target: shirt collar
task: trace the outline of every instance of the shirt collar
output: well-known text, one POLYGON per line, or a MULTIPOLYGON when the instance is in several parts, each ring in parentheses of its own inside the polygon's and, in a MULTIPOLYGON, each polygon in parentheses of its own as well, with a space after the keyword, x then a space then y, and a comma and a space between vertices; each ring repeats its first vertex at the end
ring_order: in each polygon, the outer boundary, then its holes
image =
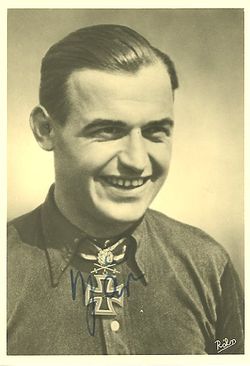
MULTIPOLYGON (((84 240, 84 238, 87 238, 87 234, 74 225, 65 217, 62 214, 57 207, 54 198, 54 185, 52 185, 42 207, 41 215, 43 231, 50 269, 52 286, 57 286, 62 275, 70 263, 77 251, 80 241, 84 240)), ((146 280, 146 278, 144 258, 146 253, 146 246, 142 243, 145 239, 145 221, 143 218, 130 234, 130 236, 135 240, 136 248, 135 258, 141 272, 143 273, 146 280)))

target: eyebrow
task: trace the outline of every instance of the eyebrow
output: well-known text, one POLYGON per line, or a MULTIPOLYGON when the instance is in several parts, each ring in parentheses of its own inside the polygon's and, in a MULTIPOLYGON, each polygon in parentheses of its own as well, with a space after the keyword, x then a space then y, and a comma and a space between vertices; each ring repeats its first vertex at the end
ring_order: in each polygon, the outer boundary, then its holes
MULTIPOLYGON (((123 121, 117 120, 103 119, 99 118, 92 121, 87 125, 83 127, 82 132, 83 133, 87 133, 94 129, 98 128, 102 128, 106 126, 112 126, 125 128, 129 127, 127 123, 123 121)), ((174 123, 174 121, 170 118, 164 118, 160 120, 150 121, 143 126, 143 128, 151 127, 160 125, 168 127, 173 127, 174 123)))
POLYGON ((169 127, 173 127, 174 123, 174 121, 170 118, 165 118, 163 119, 154 121, 150 121, 143 127, 152 127, 157 125, 157 126, 159 125, 169 127))

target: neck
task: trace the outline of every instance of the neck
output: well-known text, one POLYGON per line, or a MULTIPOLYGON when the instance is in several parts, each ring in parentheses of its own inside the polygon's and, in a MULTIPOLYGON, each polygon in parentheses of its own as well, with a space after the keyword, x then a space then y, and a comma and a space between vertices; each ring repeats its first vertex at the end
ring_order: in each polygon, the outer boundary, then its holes
POLYGON ((77 205, 76 205, 70 200, 65 199, 65 197, 61 195, 59 191, 55 188, 54 197, 56 205, 59 210, 71 223, 90 236, 97 238, 110 238, 118 236, 126 231, 130 228, 134 226, 135 222, 124 222, 110 221, 96 217, 90 214, 84 214, 76 209, 77 205))

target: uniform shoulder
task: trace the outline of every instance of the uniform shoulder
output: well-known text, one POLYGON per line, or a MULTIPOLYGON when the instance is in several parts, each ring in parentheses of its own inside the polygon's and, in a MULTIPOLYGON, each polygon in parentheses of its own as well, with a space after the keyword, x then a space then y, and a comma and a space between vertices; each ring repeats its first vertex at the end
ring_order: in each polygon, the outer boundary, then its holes
POLYGON ((40 207, 34 210, 13 220, 8 223, 7 252, 7 273, 8 287, 11 291, 8 291, 8 296, 9 310, 14 309, 18 300, 23 295, 24 287, 28 284, 35 283, 40 277, 43 268, 47 268, 46 254, 43 241, 42 230, 40 219, 40 207))
POLYGON ((221 244, 220 244, 212 237, 204 231, 196 227, 179 221, 169 217, 162 213, 151 209, 148 211, 146 220, 151 228, 156 234, 170 246, 174 246, 175 250, 183 251, 185 255, 200 256, 202 257, 207 256, 213 256, 213 259, 217 257, 220 261, 227 262, 229 258, 228 254, 221 244))
POLYGON ((7 227, 8 241, 9 243, 15 241, 15 240, 25 242, 25 243, 35 245, 37 242, 37 238, 41 237, 42 228, 41 221, 41 205, 35 209, 8 222, 7 227))
POLYGON ((39 217, 40 217, 41 205, 34 209, 24 214, 14 218, 8 221, 8 227, 14 225, 12 226, 19 227, 24 226, 33 222, 39 217))

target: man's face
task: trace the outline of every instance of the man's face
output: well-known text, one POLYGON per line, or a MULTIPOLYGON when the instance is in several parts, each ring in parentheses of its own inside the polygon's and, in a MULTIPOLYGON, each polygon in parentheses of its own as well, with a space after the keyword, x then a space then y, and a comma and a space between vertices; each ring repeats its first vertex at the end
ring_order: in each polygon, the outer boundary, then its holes
POLYGON ((94 70, 86 70, 75 71, 70 77, 68 83, 68 94, 70 102, 70 112, 64 126, 57 126, 55 130, 55 155, 56 187, 80 216, 86 219, 110 223, 115 222, 133 222, 141 218, 161 187, 168 173, 171 151, 173 115, 173 99, 169 75, 162 63, 141 68, 136 74, 106 72, 94 70))

